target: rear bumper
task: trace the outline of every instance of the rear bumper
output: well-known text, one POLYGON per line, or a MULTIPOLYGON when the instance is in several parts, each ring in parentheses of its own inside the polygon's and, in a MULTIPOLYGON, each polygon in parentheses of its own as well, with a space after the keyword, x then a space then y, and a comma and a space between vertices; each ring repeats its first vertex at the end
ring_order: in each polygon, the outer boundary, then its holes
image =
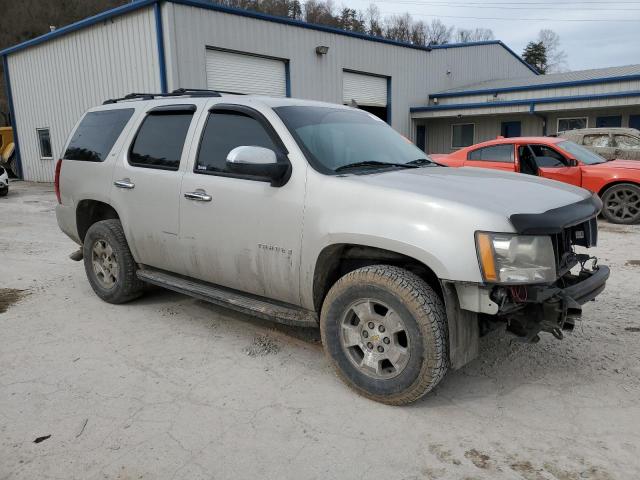
POLYGON ((56 216, 57 222, 61 230, 75 242, 81 245, 82 243, 78 235, 76 223, 76 216, 75 209, 72 207, 59 204, 56 207, 56 216))

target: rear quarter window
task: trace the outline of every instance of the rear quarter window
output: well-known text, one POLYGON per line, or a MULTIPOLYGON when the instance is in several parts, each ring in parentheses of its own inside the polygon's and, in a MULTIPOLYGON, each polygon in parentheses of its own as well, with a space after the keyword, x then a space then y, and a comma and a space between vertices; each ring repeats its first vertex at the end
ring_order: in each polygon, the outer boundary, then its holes
POLYGON ((505 144, 503 145, 498 145, 481 148, 470 152, 467 155, 467 160, 486 161, 505 163, 514 163, 514 148, 513 144, 505 144))
POLYGON ((64 154, 63 159, 70 160, 100 162, 104 161, 127 123, 134 113, 135 109, 115 109, 87 113, 84 117, 75 131, 64 154))

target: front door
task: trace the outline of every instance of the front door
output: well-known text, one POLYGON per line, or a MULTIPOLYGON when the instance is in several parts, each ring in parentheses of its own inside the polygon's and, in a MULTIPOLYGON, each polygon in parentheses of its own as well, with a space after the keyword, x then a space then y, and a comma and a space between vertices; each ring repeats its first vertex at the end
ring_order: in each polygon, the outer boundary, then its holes
POLYGON ((522 173, 532 174, 536 174, 542 177, 551 179, 579 186, 581 186, 581 170, 579 166, 572 166, 570 160, 559 152, 547 145, 523 145, 518 148, 520 169, 522 173))
POLYGON ((180 200, 180 243, 184 270, 196 278, 237 290, 294 304, 299 304, 299 276, 305 176, 307 171, 302 168, 293 169, 290 180, 282 187, 273 187, 269 183, 233 173, 227 168, 226 159, 230 151, 239 146, 257 146, 270 149, 286 156, 286 149, 277 134, 262 114, 245 106, 217 105, 201 120, 203 131, 199 147, 193 150, 188 169, 183 178, 180 200))
POLYGON ((138 127, 129 149, 121 153, 114 170, 111 200, 114 206, 119 213, 129 246, 136 260, 143 264, 172 271, 179 271, 180 265, 177 241, 178 236, 180 184, 183 172, 179 169, 187 136, 193 133, 189 131, 196 106, 188 105, 179 110, 166 109, 168 106, 158 107, 145 115, 138 127))

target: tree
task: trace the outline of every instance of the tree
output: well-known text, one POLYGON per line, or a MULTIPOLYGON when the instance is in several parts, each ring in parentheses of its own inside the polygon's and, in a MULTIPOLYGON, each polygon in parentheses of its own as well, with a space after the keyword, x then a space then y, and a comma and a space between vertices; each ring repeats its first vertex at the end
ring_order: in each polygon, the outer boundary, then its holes
POLYGON ((384 33, 386 38, 402 42, 410 43, 411 37, 412 17, 407 13, 400 15, 394 15, 387 17, 385 29, 384 33))
POLYGON ((542 43, 545 47, 546 51, 548 68, 547 69, 547 73, 553 73, 565 71, 567 70, 567 56, 565 52, 560 49, 560 38, 558 34, 552 30, 548 29, 541 29, 538 35, 538 42, 542 43))
POLYGON ((450 42, 454 31, 454 27, 448 27, 442 22, 438 19, 433 19, 430 23, 426 25, 426 45, 440 45, 445 44, 450 42))
POLYGON ((378 7, 374 4, 370 4, 365 14, 366 33, 375 36, 382 37, 384 33, 383 24, 378 7))
POLYGON ((541 42, 536 42, 530 41, 524 49, 522 56, 523 60, 536 69, 539 73, 543 74, 547 73, 548 68, 546 46, 541 42))
POLYGON ((469 29, 459 28, 456 32, 455 37, 455 41, 459 43, 464 43, 485 41, 494 40, 494 34, 491 29, 483 28, 469 29))
POLYGON ((363 14, 357 10, 345 7, 341 10, 338 27, 342 29, 349 31, 357 32, 361 33, 365 33, 365 22, 363 14))

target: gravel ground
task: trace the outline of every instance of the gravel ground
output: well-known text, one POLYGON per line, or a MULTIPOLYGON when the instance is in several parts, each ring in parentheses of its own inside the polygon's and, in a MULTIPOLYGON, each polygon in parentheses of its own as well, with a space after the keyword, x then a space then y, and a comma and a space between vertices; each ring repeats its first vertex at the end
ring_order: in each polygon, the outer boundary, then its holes
POLYGON ((513 344, 500 332, 483 339, 480 359, 447 376, 429 397, 409 407, 388 407, 361 398, 340 383, 324 357, 317 331, 277 327, 178 294, 157 290, 128 305, 114 306, 101 302, 90 290, 82 265, 66 258, 76 247, 57 228, 54 213, 55 201, 51 186, 13 182, 9 196, 0 201, 0 478, 118 479, 373 478, 408 479, 638 479, 640 467, 640 226, 624 227, 601 223, 600 245, 594 253, 613 270, 606 292, 586 307, 582 323, 561 342, 546 334, 537 345, 513 344))

